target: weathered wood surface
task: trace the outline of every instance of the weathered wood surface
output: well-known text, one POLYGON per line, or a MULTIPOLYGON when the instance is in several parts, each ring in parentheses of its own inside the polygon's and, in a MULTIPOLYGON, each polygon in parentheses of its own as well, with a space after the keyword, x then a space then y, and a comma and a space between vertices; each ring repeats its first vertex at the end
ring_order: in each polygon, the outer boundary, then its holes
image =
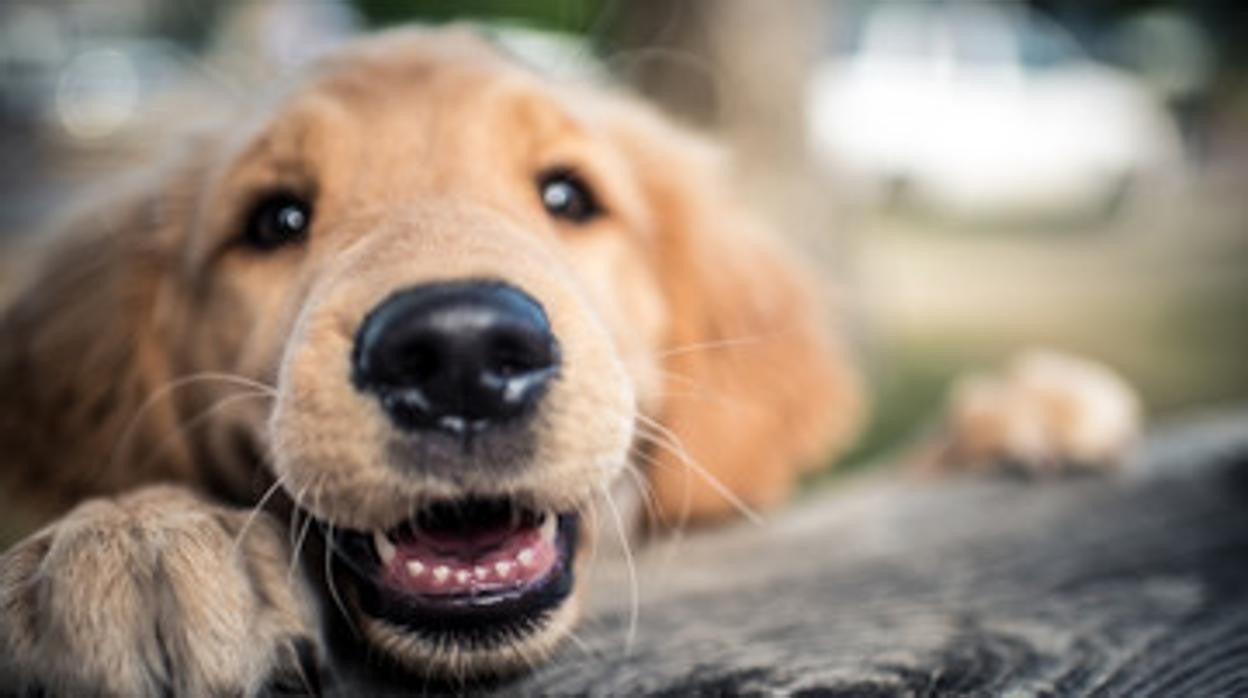
MULTIPOLYGON (((599 559, 590 618, 554 660, 523 680, 492 688, 498 695, 689 696, 750 695, 839 696, 1033 695, 1182 696, 1248 695, 1248 413, 1207 418, 1156 432, 1122 473, 1036 482, 1003 476, 923 482, 895 476, 876 477, 809 498, 761 527, 746 525, 656 545, 639 555, 640 610, 635 634, 629 646, 629 579, 619 559, 599 559)), ((338 682, 342 695, 390 695, 390 689, 354 677, 338 682)), ((416 682, 393 690, 394 695, 428 695, 433 689, 416 682)))

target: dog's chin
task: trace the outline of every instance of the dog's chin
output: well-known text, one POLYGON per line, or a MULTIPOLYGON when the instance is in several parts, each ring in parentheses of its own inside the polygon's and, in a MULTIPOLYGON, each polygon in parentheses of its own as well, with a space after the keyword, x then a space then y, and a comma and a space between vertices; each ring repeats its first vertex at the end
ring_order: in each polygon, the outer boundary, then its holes
POLYGON ((522 670, 538 657, 550 652, 566 633, 574 614, 574 564, 581 524, 579 514, 532 507, 512 498, 467 498, 431 503, 410 519, 385 531, 344 531, 336 528, 332 540, 333 576, 356 624, 371 646, 409 670, 436 676, 500 676, 522 670))

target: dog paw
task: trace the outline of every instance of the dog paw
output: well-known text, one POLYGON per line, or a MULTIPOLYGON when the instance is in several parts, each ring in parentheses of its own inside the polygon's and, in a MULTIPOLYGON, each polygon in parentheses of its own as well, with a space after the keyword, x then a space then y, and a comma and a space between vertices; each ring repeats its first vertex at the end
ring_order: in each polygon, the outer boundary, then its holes
POLYGON ((970 375, 957 380, 950 393, 945 447, 938 458, 938 468, 1014 469, 1033 475, 1111 468, 1123 464, 1140 431, 1141 409, 1137 395, 1124 380, 1107 367, 1085 359, 1048 351, 1032 351, 1015 358, 1003 373, 970 375))
POLYGON ((266 692, 314 694, 318 689, 319 634, 312 597, 298 575, 289 574, 288 546, 279 526, 269 515, 216 507, 176 487, 151 487, 117 499, 89 501, 0 557, 0 681, 20 695, 123 696, 252 696, 266 692))

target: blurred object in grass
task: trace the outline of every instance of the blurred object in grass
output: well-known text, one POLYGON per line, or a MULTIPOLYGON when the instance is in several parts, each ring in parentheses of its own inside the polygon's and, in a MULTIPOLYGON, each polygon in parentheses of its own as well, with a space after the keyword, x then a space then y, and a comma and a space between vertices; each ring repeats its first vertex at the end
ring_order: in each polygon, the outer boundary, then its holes
POLYGON ((1206 406, 1241 402, 1248 393, 1248 363, 1242 359, 1248 343, 1248 214, 1221 181, 1206 180, 1165 215, 1129 216, 1130 223, 1079 228, 1079 233, 1050 234, 1044 229, 1031 229, 1015 235, 964 234, 952 226, 909 217, 879 216, 863 221, 861 305, 871 325, 868 363, 874 398, 874 420, 856 449, 844 459, 842 467, 851 470, 895 456, 938 422, 944 392, 955 375, 998 363, 1021 347, 1039 343, 1095 358, 1120 371, 1141 395, 1147 415, 1158 417, 1206 406))

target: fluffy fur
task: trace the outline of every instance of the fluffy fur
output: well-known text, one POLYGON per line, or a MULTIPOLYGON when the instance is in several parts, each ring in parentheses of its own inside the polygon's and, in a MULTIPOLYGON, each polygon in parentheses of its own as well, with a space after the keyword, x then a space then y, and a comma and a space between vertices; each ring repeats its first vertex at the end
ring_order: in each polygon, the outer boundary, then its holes
MULTIPOLYGON (((719 153, 632 100, 588 86, 550 83, 462 32, 405 31, 366 39, 320 62, 280 97, 188 142, 161 167, 104 193, 51 242, 2 320, 0 442, 4 491, 49 525, 9 551, 0 564, 0 663, 12 681, 59 691, 120 695, 250 693, 274 678, 307 680, 303 659, 323 651, 324 623, 318 612, 331 580, 287 572, 297 530, 255 506, 268 491, 337 526, 365 529, 392 526, 424 499, 473 493, 519 494, 554 507, 588 508, 629 467, 641 473, 659 526, 731 515, 735 498, 760 509, 782 502, 802 469, 823 462, 849 438, 860 412, 859 387, 808 277, 725 190, 719 153), (422 476, 396 466, 396 434, 373 400, 353 390, 347 375, 351 339, 365 314, 390 292, 423 282, 466 278, 504 279, 540 300, 565 352, 564 373, 544 401, 525 453, 425 454, 422 476), (294 190, 315 201, 312 231, 300 246, 259 253, 239 244, 241 223, 257 198, 272 190, 294 190), (541 206, 535 178, 549 167, 572 168, 591 185, 608 213, 580 227, 550 219, 541 206)), ((553 620, 504 651, 476 652, 430 647, 358 615, 370 650, 420 673, 471 675, 510 671, 547 652, 568 629, 585 589, 579 589, 553 620)))

